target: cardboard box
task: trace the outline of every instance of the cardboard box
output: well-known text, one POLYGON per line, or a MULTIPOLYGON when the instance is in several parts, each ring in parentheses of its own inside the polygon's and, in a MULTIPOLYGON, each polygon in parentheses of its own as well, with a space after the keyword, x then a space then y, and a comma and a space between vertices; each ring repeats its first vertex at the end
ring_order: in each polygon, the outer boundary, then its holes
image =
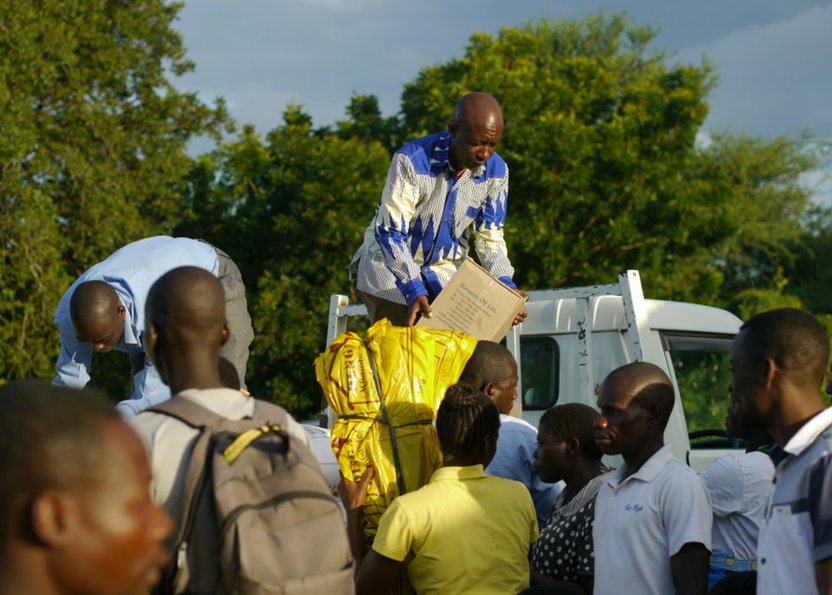
POLYGON ((525 307, 525 301, 522 296, 492 276, 468 257, 431 305, 432 318, 421 317, 415 326, 462 331, 471 335, 480 340, 489 340, 499 342, 505 336, 518 313, 525 307))

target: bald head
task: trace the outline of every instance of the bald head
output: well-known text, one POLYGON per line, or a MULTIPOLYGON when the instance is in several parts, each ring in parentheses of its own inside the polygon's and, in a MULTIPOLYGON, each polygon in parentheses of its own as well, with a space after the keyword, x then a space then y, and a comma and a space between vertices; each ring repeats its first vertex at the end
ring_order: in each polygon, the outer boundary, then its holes
POLYGON ((657 406, 661 408, 664 426, 668 420, 674 404, 674 390, 672 382, 664 371, 654 364, 645 362, 634 362, 613 370, 604 381, 604 385, 615 391, 628 396, 628 400, 635 402, 646 408, 657 406))
POLYGON ((205 343, 220 342, 220 335, 226 324, 225 311, 225 298, 222 286, 216 277, 204 269, 189 266, 173 269, 158 279, 150 289, 145 308, 146 321, 155 326, 157 331, 184 341, 205 343))
POLYGON ((501 109, 497 101, 487 93, 475 92, 463 96, 456 105, 452 120, 448 127, 451 137, 449 150, 451 166, 457 170, 468 169, 475 171, 490 158, 502 136, 503 128, 503 118, 501 109))
POLYGON ((94 280, 81 283, 76 287, 70 300, 69 310, 72 324, 77 336, 81 341, 90 343, 95 351, 105 352, 110 351, 121 338, 123 331, 123 323, 125 310, 114 289, 104 281, 94 280))
POLYGON ((218 388, 223 386, 219 376, 219 350, 228 338, 224 291, 218 279, 208 271, 194 267, 181 267, 170 271, 158 279, 150 289, 145 308, 147 335, 146 348, 163 381, 170 386, 173 395, 188 388, 218 388))
POLYGON ((499 122, 501 128, 503 123, 503 118, 501 109, 499 104, 495 98, 487 93, 479 92, 473 92, 465 95, 458 101, 455 107, 453 117, 453 122, 457 124, 469 123, 477 123, 494 120, 499 122))
POLYGON ((630 472, 635 471, 654 453, 662 447, 664 430, 672 410, 674 399, 674 388, 668 376, 658 367, 650 363, 636 362, 618 368, 610 373, 601 384, 597 401, 600 412, 595 422, 595 442, 605 454, 622 454, 630 472))

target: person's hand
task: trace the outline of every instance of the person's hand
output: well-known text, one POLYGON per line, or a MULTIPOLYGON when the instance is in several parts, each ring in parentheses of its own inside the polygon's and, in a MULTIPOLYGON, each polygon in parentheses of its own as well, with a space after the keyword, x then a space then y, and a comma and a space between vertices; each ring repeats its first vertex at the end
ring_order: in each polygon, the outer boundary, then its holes
POLYGON ((410 306, 408 309, 407 318, 407 326, 414 326, 419 314, 420 315, 430 319, 432 317, 432 313, 427 296, 423 295, 417 297, 415 301, 410 306))
POLYGON ((358 482, 351 481, 342 476, 338 488, 338 492, 344 506, 347 511, 359 510, 365 505, 368 487, 374 476, 374 467, 370 465, 358 482))
MULTIPOLYGON (((512 327, 516 326, 516 325, 521 323, 528 316, 528 309, 524 306, 522 310, 518 313, 512 323, 512 327)), ((518 288, 515 288, 514 291, 518 294, 523 297, 526 302, 527 302, 529 298, 528 293, 518 288)))

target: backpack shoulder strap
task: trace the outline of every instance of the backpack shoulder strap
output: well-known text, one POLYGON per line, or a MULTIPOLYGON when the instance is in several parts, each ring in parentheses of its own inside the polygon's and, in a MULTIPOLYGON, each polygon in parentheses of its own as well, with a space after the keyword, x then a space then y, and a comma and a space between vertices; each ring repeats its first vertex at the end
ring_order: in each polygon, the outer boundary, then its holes
POLYGON ((263 400, 255 399, 255 405, 252 419, 258 423, 265 423, 269 422, 279 424, 285 428, 288 420, 288 413, 281 407, 275 404, 263 400))
POLYGON ((175 567, 184 565, 184 561, 176 559, 183 553, 179 551, 183 544, 189 537, 192 531, 195 518, 197 503, 202 493, 206 488, 208 469, 211 463, 209 455, 213 430, 225 418, 186 398, 174 396, 170 399, 147 410, 172 417, 200 431, 193 446, 187 467, 181 507, 178 519, 178 529, 173 542, 173 558, 170 563, 175 567))
POLYGON ((183 397, 176 396, 145 410, 171 416, 196 429, 204 430, 217 424, 225 418, 189 399, 183 397))

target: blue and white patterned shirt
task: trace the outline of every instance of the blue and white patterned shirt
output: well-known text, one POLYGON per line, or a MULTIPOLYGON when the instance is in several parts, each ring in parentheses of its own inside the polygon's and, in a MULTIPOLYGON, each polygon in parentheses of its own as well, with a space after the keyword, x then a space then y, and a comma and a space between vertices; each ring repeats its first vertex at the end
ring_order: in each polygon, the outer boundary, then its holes
POLYGON ((761 595, 818 595, 818 589, 815 579, 815 565, 832 557, 832 409, 825 409, 806 422, 789 441, 783 449, 775 449, 771 456, 776 460, 773 487, 758 538, 758 574, 757 593, 761 595))
POLYGON ((356 283, 359 290, 393 302, 409 305, 420 295, 437 295, 468 255, 469 233, 473 222, 475 250, 484 268, 507 285, 516 287, 512 279, 514 271, 508 258, 503 229, 506 219, 509 174, 507 165, 496 152, 476 171, 464 170, 459 178, 449 163, 450 133, 446 131, 411 141, 394 155, 376 215, 365 231, 364 242, 353 259, 353 265, 357 265, 356 283))

